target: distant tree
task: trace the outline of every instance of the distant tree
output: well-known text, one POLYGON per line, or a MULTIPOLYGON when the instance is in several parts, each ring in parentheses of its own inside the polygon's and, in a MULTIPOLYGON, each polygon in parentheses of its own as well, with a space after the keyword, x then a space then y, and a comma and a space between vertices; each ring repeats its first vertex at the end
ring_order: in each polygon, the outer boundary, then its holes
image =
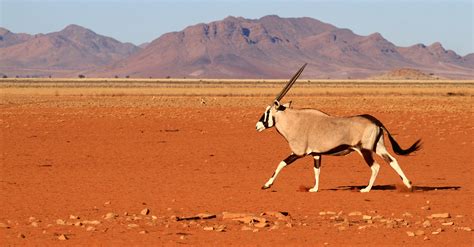
POLYGON ((126 78, 130 78, 129 74, 128 76, 127 74, 126 78))
POLYGON ((7 75, 3 75, 3 78, 8 78, 8 76, 7 75))
POLYGON ((168 76, 166 76, 166 79, 170 79, 171 78, 168 74, 168 76))
POLYGON ((49 74, 49 78, 52 78, 51 74, 50 76, 49 74))
POLYGON ((116 78, 119 78, 119 76, 117 75, 113 76, 116 78))
POLYGON ((81 74, 79 74, 78 77, 81 78, 81 79, 87 77, 85 75, 81 74))
POLYGON ((16 75, 16 78, 19 78, 19 75, 16 75))

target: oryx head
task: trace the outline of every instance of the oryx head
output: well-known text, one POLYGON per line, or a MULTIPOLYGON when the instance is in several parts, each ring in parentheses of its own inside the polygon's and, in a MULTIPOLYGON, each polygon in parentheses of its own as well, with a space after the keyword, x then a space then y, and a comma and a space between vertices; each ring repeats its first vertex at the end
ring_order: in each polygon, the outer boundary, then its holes
POLYGON ((292 86, 296 81, 304 69, 307 64, 304 64, 298 71, 290 80, 287 84, 277 96, 273 102, 273 103, 266 107, 265 111, 259 120, 256 125, 256 130, 260 132, 267 128, 273 127, 275 123, 274 114, 278 111, 283 111, 287 108, 288 108, 290 103, 286 104, 281 104, 280 101, 286 94, 292 86))

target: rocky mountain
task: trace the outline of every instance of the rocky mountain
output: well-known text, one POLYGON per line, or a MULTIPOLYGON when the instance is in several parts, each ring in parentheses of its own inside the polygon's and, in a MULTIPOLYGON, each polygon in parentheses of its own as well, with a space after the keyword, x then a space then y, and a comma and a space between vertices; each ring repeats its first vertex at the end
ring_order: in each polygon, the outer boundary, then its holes
POLYGON ((48 76, 46 75, 61 76, 71 76, 77 72, 94 69, 98 67, 108 65, 121 60, 140 50, 140 48, 130 43, 122 43, 114 39, 97 34, 90 30, 77 25, 70 25, 60 31, 46 34, 31 35, 15 34, 5 29, 1 29, 0 62, 0 72, 11 76, 15 75, 48 76))
POLYGON ((124 60, 102 69, 90 72, 100 76, 127 75, 134 77, 145 77, 230 78, 286 78, 304 63, 309 63, 303 76, 307 78, 362 78, 399 68, 412 68, 449 78, 474 78, 473 54, 463 57, 450 50, 445 50, 438 42, 428 46, 420 44, 409 47, 398 47, 377 33, 366 36, 357 35, 348 29, 344 29, 310 18, 282 18, 273 15, 255 19, 248 19, 230 16, 220 21, 190 26, 179 32, 167 33, 147 45, 146 48, 124 60))
POLYGON ((144 43, 139 47, 97 34, 90 30, 76 25, 71 25, 58 32, 37 35, 15 34, 5 29, 0 29, 0 73, 11 75, 60 76, 77 77, 78 73, 83 73, 88 77, 100 77, 129 76, 133 78, 161 78, 165 77, 182 78, 286 78, 304 63, 309 63, 302 78, 365 78, 401 68, 412 68, 440 78, 474 78, 474 53, 463 57, 437 43, 430 45, 418 44, 408 47, 399 47, 384 38, 379 32, 366 36, 355 34, 351 30, 337 27, 311 18, 283 18, 273 15, 256 19, 248 19, 230 16, 222 20, 190 26, 181 31, 167 33, 149 43, 144 43))

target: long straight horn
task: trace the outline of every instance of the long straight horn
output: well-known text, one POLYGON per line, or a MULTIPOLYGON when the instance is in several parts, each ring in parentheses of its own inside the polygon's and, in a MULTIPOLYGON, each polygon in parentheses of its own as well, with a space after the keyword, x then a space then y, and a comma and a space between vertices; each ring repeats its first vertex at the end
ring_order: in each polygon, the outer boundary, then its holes
POLYGON ((306 67, 307 63, 305 63, 297 72, 290 80, 287 84, 278 95, 275 99, 275 101, 279 102, 286 94, 292 86, 296 81, 301 74, 305 67, 306 67))

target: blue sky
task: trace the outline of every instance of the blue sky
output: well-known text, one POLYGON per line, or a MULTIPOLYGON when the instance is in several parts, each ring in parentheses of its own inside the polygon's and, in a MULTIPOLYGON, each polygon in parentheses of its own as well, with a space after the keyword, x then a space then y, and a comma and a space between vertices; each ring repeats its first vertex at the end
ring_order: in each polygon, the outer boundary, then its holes
POLYGON ((473 16, 474 8, 472 0, 359 0, 214 0, 68 0, 0 0, 0 25, 16 33, 23 32, 32 34, 59 31, 69 24, 77 24, 88 28, 100 34, 112 37, 123 42, 130 42, 137 44, 150 41, 167 32, 178 31, 190 25, 220 20, 230 15, 254 19, 271 14, 276 14, 282 17, 310 17, 344 28, 348 28, 361 35, 367 35, 378 31, 387 39, 399 46, 408 46, 418 43, 431 44, 438 41, 446 48, 463 55, 474 52, 474 43, 473 16))

